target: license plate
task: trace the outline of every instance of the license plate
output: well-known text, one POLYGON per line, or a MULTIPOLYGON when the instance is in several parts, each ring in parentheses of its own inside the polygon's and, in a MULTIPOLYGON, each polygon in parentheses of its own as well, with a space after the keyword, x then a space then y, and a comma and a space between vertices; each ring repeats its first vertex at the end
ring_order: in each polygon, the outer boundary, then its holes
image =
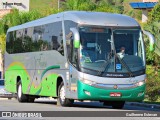
POLYGON ((113 97, 121 97, 121 93, 110 93, 110 96, 113 97))

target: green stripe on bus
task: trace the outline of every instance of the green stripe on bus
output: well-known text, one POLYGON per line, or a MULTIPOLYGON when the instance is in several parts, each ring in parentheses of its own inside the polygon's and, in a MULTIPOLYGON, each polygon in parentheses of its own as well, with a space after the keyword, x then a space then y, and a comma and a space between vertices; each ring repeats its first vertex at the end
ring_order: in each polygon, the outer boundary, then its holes
POLYGON ((41 79, 41 81, 46 72, 52 69, 59 69, 60 67, 60 65, 53 65, 55 66, 51 66, 47 68, 42 72, 41 79))

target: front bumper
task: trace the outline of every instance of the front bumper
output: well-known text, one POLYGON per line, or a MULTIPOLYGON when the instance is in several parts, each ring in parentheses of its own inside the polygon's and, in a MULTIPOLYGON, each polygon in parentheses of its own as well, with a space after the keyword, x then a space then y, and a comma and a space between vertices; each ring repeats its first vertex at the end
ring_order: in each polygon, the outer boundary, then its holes
POLYGON ((145 84, 141 86, 134 88, 122 90, 114 89, 106 89, 98 88, 85 84, 79 80, 77 84, 78 84, 78 99, 81 100, 99 100, 97 101, 101 100, 104 101, 102 100, 117 101, 142 101, 144 99, 145 91, 145 86, 146 86, 145 84), (123 95, 120 97, 110 97, 110 93, 112 92, 119 92, 123 95), (87 93, 89 94, 86 94, 87 93))

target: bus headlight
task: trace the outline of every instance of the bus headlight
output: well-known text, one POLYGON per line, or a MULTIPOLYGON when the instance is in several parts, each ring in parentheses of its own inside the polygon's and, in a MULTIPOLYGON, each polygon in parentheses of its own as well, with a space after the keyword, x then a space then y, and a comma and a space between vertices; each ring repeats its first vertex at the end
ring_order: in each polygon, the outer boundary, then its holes
POLYGON ((84 79, 80 80, 85 84, 92 85, 96 84, 96 82, 84 79))
POLYGON ((141 86, 145 84, 145 80, 135 83, 136 86, 141 86))

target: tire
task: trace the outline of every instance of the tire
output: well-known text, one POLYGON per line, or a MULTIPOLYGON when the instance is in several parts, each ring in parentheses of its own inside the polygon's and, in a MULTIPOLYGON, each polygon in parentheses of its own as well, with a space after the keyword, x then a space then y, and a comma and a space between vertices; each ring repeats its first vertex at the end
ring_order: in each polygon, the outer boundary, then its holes
POLYGON ((125 101, 114 101, 112 104, 112 108, 115 109, 122 109, 124 107, 125 101))
POLYGON ((28 97, 24 94, 22 92, 22 86, 21 82, 18 82, 17 89, 17 98, 19 102, 27 102, 28 101, 28 97))
POLYGON ((72 106, 72 105, 74 102, 74 100, 72 99, 65 98, 65 91, 64 84, 62 81, 60 85, 58 88, 58 94, 57 105, 66 106, 72 106))

